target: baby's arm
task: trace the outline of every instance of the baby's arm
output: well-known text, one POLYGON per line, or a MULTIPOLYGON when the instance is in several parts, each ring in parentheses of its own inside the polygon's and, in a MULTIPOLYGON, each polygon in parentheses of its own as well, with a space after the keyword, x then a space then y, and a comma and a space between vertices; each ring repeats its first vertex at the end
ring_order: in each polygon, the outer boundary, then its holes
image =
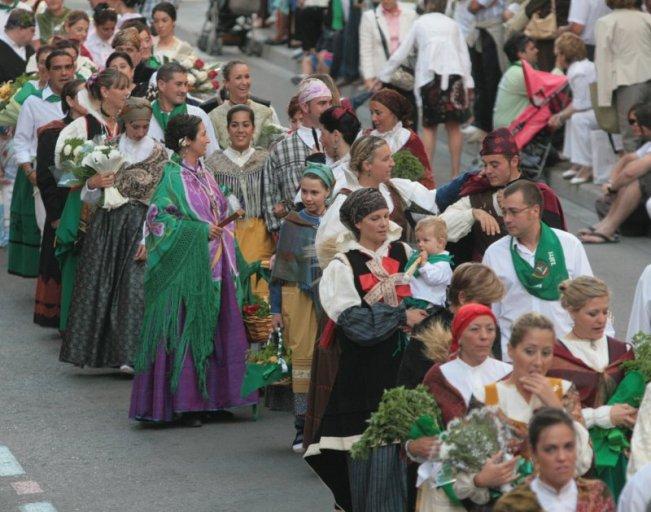
POLYGON ((449 263, 444 261, 443 262, 429 263, 423 264, 419 269, 419 276, 428 286, 436 286, 444 284, 446 285, 450 283, 452 275, 452 271, 449 263))

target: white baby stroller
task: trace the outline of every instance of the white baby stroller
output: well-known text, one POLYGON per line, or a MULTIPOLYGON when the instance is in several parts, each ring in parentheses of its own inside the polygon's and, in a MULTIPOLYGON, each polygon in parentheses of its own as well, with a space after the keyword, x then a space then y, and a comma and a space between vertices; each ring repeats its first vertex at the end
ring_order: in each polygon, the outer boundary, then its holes
POLYGON ((250 36, 252 29, 252 15, 259 9, 259 0, 210 0, 206 18, 197 43, 198 48, 212 55, 221 55, 223 46, 238 46, 243 53, 250 55, 262 56, 262 43, 254 41, 250 36))

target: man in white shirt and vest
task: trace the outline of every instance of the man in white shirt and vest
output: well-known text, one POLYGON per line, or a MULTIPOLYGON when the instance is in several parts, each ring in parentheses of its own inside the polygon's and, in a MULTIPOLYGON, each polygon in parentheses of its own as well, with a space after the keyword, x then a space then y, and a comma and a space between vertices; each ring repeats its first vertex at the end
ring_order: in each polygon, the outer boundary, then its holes
POLYGON ((150 125, 148 135, 158 141, 165 142, 165 130, 170 119, 180 114, 194 115, 201 118, 210 141, 207 149, 206 158, 219 149, 213 126, 207 114, 200 108, 186 103, 189 86, 186 68, 174 61, 165 64, 158 70, 156 80, 158 91, 158 99, 152 102, 153 116, 150 125))
MULTIPOLYGON (((561 307, 558 287, 563 280, 584 275, 593 276, 592 270, 582 243, 573 235, 564 231, 551 228, 541 221, 541 213, 543 206, 543 197, 535 183, 525 180, 514 182, 504 189, 501 208, 505 225, 508 235, 493 243, 485 252, 483 263, 490 267, 502 281, 506 290, 503 300, 493 306, 501 332, 503 359, 508 360, 506 347, 511 335, 512 325, 518 317, 529 312, 536 312, 544 315, 552 321, 558 336, 568 333, 573 325, 570 315, 561 307)), ((612 334, 612 325, 608 327, 612 334)))

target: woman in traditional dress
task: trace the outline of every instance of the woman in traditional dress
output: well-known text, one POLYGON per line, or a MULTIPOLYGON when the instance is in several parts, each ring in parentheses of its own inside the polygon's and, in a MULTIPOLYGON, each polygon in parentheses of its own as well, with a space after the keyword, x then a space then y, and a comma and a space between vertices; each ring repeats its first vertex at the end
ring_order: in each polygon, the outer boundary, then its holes
MULTIPOLYGON (((249 67, 245 62, 238 60, 229 61, 222 69, 221 73, 223 80, 223 86, 227 93, 227 97, 224 102, 210 113, 210 117, 221 148, 224 149, 228 147, 231 141, 228 129, 227 114, 234 105, 245 105, 251 108, 255 114, 256 124, 253 136, 253 145, 258 146, 264 129, 269 126, 281 127, 276 113, 270 103, 251 98, 251 77, 249 67)), ((269 137, 263 137, 266 145, 272 142, 269 137)))
MULTIPOLYGON (((513 363, 513 371, 507 379, 498 381, 485 386, 482 394, 477 395, 478 400, 485 405, 497 407, 500 415, 512 430, 514 437, 513 454, 522 456, 526 460, 531 460, 531 453, 527 445, 528 423, 536 410, 544 406, 564 409, 573 419, 576 433, 577 449, 576 472, 580 475, 586 474, 592 463, 592 450, 582 414, 579 396, 575 386, 571 381, 546 376, 552 364, 555 335, 553 324, 545 317, 536 313, 529 313, 520 317, 514 324, 508 347, 508 354, 513 363)), ((479 473, 472 475, 462 475, 453 486, 458 498, 483 506, 491 501, 490 489, 498 488, 506 482, 499 475, 504 475, 503 468, 497 468, 492 464, 486 464, 479 473)), ((506 461, 497 465, 507 465, 506 461)), ((511 471, 510 479, 515 478, 511 471)))
POLYGON ((164 146, 147 136, 152 113, 150 103, 143 98, 130 98, 122 110, 120 120, 124 127, 124 133, 119 137, 118 148, 124 159, 124 163, 110 180, 98 174, 88 179, 81 193, 82 201, 98 206, 89 223, 79 261, 67 330, 60 354, 60 360, 84 367, 118 367, 130 373, 138 346, 144 306, 143 282, 145 270, 146 251, 142 241, 142 229, 149 201, 159 181, 168 156, 164 146), (124 199, 121 205, 102 205, 102 189, 113 185, 124 199))
POLYGON ((106 68, 112 68, 122 73, 128 77, 130 81, 129 87, 130 93, 130 97, 143 97, 147 94, 148 88, 148 83, 142 83, 138 84, 134 83, 134 66, 130 56, 125 52, 116 51, 109 56, 106 62, 106 68))
POLYGON ((75 78, 65 84, 61 93, 62 102, 61 106, 65 115, 63 119, 47 124, 38 131, 38 142, 36 160, 37 184, 41 194, 46 212, 46 216, 41 246, 39 265, 39 274, 36 287, 35 299, 34 322, 41 326, 58 328, 60 324, 61 272, 55 254, 55 231, 59 224, 69 190, 65 187, 59 187, 52 171, 54 166, 55 148, 58 137, 63 128, 86 113, 76 100, 77 93, 84 88, 84 81, 75 78))
POLYGON ((233 222, 228 222, 228 204, 211 173, 203 168, 200 160, 205 154, 209 140, 201 118, 183 114, 171 119, 166 132, 166 146, 176 153, 165 167, 162 178, 152 198, 146 221, 148 263, 144 282, 145 306, 142 334, 136 364, 137 373, 132 390, 130 417, 142 421, 170 422, 178 415, 186 412, 190 426, 201 426, 201 412, 223 410, 257 403, 257 394, 242 398, 240 393, 245 367, 245 356, 248 345, 236 293, 237 273, 233 222))
MULTIPOLYGON (((435 399, 442 413, 443 422, 447 425, 451 420, 465 416, 470 408, 480 406, 484 386, 501 379, 511 373, 512 369, 511 365, 495 359, 491 357, 497 331, 497 322, 491 309, 485 305, 474 303, 466 303, 457 310, 452 323, 451 340, 458 348, 457 357, 447 362, 433 366, 428 372, 423 381, 435 399)), ((452 505, 443 491, 439 489, 433 489, 427 482, 419 488, 419 512, 464 509, 452 505)), ((438 442, 435 437, 424 437, 407 443, 406 450, 410 458, 418 463, 433 459, 438 452, 438 442)))
POLYGON ((356 139, 351 148, 351 157, 346 174, 346 187, 336 195, 321 222, 316 239, 317 256, 323 269, 334 256, 338 238, 348 231, 341 222, 339 212, 341 206, 351 192, 366 187, 378 189, 384 197, 390 212, 391 219, 402 228, 402 239, 410 239, 411 227, 406 215, 407 208, 414 204, 431 213, 437 213, 436 190, 429 190, 418 182, 399 178, 390 178, 394 164, 390 147, 384 139, 374 136, 369 136, 356 139))
POLYGON ((104 69, 106 60, 113 51, 111 43, 115 30, 117 22, 117 12, 106 3, 102 2, 95 6, 93 16, 93 28, 90 32, 84 45, 90 53, 93 61, 99 69, 104 69))
POLYGON ((524 483, 500 498, 493 508, 494 512, 514 512, 523 511, 532 512, 555 511, 597 512, 615 512, 616 506, 612 496, 604 483, 599 480, 591 480, 575 477, 575 470, 578 456, 575 421, 565 412, 556 408, 544 407, 535 413, 528 426, 528 436, 537 476, 528 478, 524 483))
MULTIPOLYGON (((103 71, 86 81, 86 87, 77 94, 77 102, 87 113, 66 126, 60 133, 56 143, 54 157, 55 167, 60 168, 62 151, 68 139, 76 138, 91 141, 97 137, 110 141, 117 137, 119 130, 117 117, 128 95, 128 77, 113 69, 103 71)), ((75 280, 78 256, 81 248, 88 218, 88 208, 82 206, 81 195, 81 186, 70 190, 56 233, 55 252, 60 264, 62 276, 60 324, 59 330, 66 331, 75 280)), ((107 181, 113 180, 110 176, 106 176, 107 181)))
MULTIPOLYGON (((475 303, 490 307, 493 304, 500 302, 505 292, 504 285, 492 269, 480 263, 464 263, 454 270, 447 294, 447 307, 434 307, 427 318, 412 332, 409 343, 405 350, 398 377, 398 383, 412 389, 421 383, 432 366, 446 362, 451 354, 450 344, 451 340, 450 329, 454 316, 463 305, 470 303, 475 303)), ((496 360, 502 360, 496 349, 500 347, 500 334, 498 326, 491 354, 496 360)), ((452 350, 457 353, 458 345, 452 350)))
POLYGON ((405 150, 414 155, 424 167, 425 173, 419 182, 430 189, 435 189, 435 182, 430 163, 430 158, 426 152, 422 141, 416 132, 408 128, 410 121, 412 107, 406 99, 399 93, 393 90, 384 88, 374 94, 370 99, 371 118, 374 128, 369 134, 380 137, 388 142, 392 154, 405 150))
POLYGON ((374 449, 367 460, 352 460, 348 452, 367 427, 366 421, 377 408, 384 390, 394 387, 401 358, 402 330, 418 324, 425 316, 425 311, 414 309, 406 310, 400 298, 409 293, 402 284, 405 277, 398 272, 404 266, 411 251, 407 245, 398 241, 400 230, 389 219, 389 210, 382 194, 374 188, 365 188, 351 193, 340 209, 341 219, 350 232, 341 239, 340 252, 324 271, 319 287, 321 304, 330 320, 336 324, 333 341, 322 337, 319 348, 319 364, 312 373, 312 387, 305 431, 306 460, 333 493, 337 505, 343 510, 361 512, 400 512, 404 510, 407 496, 406 479, 389 478, 400 472, 405 473, 404 463, 399 456, 400 445, 395 444, 374 449))
MULTIPOLYGON (((627 404, 606 405, 624 376, 623 362, 633 360, 634 354, 630 345, 607 336, 604 331, 608 322, 610 294, 607 285, 600 279, 587 276, 581 276, 561 283, 561 303, 571 316, 574 325, 571 331, 559 339, 554 347, 554 361, 548 375, 572 381, 576 386, 581 400, 583 417, 588 428, 595 426, 607 429, 618 427, 633 429, 637 416, 637 409, 627 404)), ((614 495, 618 496, 625 482, 627 458, 623 457, 615 471, 609 471, 607 475, 598 470, 597 475, 608 483, 614 495)))
POLYGON ((175 35, 175 28, 177 16, 176 8, 170 2, 161 2, 156 5, 152 11, 153 26, 157 34, 153 48, 153 54, 163 63, 172 60, 180 62, 188 60, 196 61, 196 56, 193 47, 188 43, 179 39, 175 35))
POLYGON ((309 161, 300 183, 301 202, 305 207, 299 211, 291 211, 285 218, 280 230, 270 288, 270 303, 274 328, 282 328, 286 346, 291 349, 292 363, 292 388, 293 392, 296 435, 292 445, 294 451, 303 452, 303 434, 314 345, 317 337, 321 307, 318 304, 317 285, 321 272, 314 251, 314 241, 317 227, 326 209, 326 201, 334 186, 335 180, 331 169, 326 165, 309 161))
MULTIPOLYGON (((247 262, 268 262, 274 252, 275 245, 263 219, 262 208, 263 195, 262 184, 262 173, 265 160, 268 154, 266 149, 252 147, 252 140, 257 120, 254 111, 246 105, 236 105, 230 109, 227 115, 229 146, 222 152, 215 152, 206 161, 206 167, 213 173, 218 185, 226 187, 236 196, 245 212, 245 218, 236 221, 235 235, 242 254, 247 262)), ((264 297, 268 296, 268 285, 262 280, 254 280, 254 293, 264 297)))

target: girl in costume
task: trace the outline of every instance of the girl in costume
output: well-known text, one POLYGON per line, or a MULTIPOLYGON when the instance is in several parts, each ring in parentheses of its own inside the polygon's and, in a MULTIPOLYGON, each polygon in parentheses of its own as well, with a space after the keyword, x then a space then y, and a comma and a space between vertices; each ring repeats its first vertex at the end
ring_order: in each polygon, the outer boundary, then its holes
MULTIPOLYGON (((229 123, 226 116, 235 105, 246 105, 254 112, 256 123, 252 139, 253 145, 258 146, 263 130, 268 126, 275 126, 280 128, 280 122, 274 109, 269 103, 259 99, 252 99, 251 94, 252 82, 249 67, 244 61, 234 60, 227 63, 221 70, 224 88, 227 92, 227 97, 224 102, 209 114, 221 149, 227 149, 232 142, 229 131, 229 123)), ((264 140, 266 144, 274 140, 264 140)))
POLYGON ((430 157, 426 152, 422 141, 417 133, 407 127, 410 123, 412 107, 408 101, 399 93, 393 90, 385 88, 380 90, 371 97, 369 105, 374 128, 369 134, 384 139, 389 145, 392 154, 405 150, 413 154, 421 163, 425 169, 425 173, 420 182, 429 189, 435 189, 435 184, 430 162, 430 157))
POLYGON ((325 165, 309 161, 300 184, 301 200, 305 208, 298 212, 292 211, 285 218, 280 230, 270 289, 270 302, 274 328, 283 328, 285 342, 292 352, 292 385, 294 396, 294 407, 296 436, 293 443, 293 451, 302 451, 304 422, 307 406, 307 397, 314 344, 317 337, 319 321, 319 309, 316 285, 321 273, 314 251, 314 240, 320 220, 326 209, 326 200, 334 186, 335 180, 331 169, 325 165))
POLYGON ((400 241, 400 229, 389 220, 389 210, 382 194, 374 188, 364 188, 351 193, 340 208, 341 222, 348 228, 348 234, 341 239, 340 252, 324 271, 319 287, 320 301, 329 319, 336 324, 334 338, 323 336, 318 349, 318 361, 314 366, 305 432, 306 460, 333 493, 336 504, 344 510, 383 512, 400 512, 404 510, 407 496, 406 479, 391 478, 398 472, 404 473, 404 463, 399 456, 400 446, 395 444, 375 449, 367 460, 352 460, 348 452, 367 427, 366 421, 377 408, 384 390, 394 387, 401 358, 402 330, 417 324, 426 316, 423 310, 407 310, 400 300, 409 293, 406 276, 399 271, 406 263, 410 249, 400 241))
MULTIPOLYGON (((554 347, 554 360, 549 375, 571 381, 576 385, 581 401, 583 417, 588 428, 596 426, 606 429, 617 427, 632 429, 637 418, 637 409, 627 404, 606 405, 624 376, 623 362, 632 360, 634 355, 631 345, 606 336, 605 331, 608 322, 610 293, 606 284, 600 279, 587 276, 581 276, 561 283, 561 305, 569 312, 574 325, 571 331, 559 339, 554 347)), ((609 484, 611 490, 617 498, 625 482, 627 457, 622 456, 616 469, 605 474, 598 470, 597 475, 609 484)))
POLYGON ((102 70, 105 66, 106 60, 113 51, 111 41, 114 35, 118 17, 117 12, 106 3, 102 2, 95 6, 93 14, 93 28, 88 35, 85 46, 91 54, 91 58, 97 67, 102 70))
MULTIPOLYGON (((579 475, 586 474, 592 463, 592 450, 582 414, 578 392, 572 382, 546 376, 552 364, 555 335, 553 324, 545 317, 536 313, 529 313, 522 316, 515 322, 508 347, 508 354, 513 362, 513 371, 508 378, 485 386, 477 398, 485 405, 497 407, 502 418, 510 427, 515 438, 513 453, 531 462, 532 453, 527 445, 528 424, 535 411, 542 407, 551 407, 566 411, 573 420, 576 433, 577 453, 575 469, 579 475)), ((508 466, 513 460, 485 465, 479 473, 472 475, 462 475, 453 486, 458 498, 474 503, 476 507, 488 506, 492 498, 490 491, 514 479, 515 475, 508 466)))
POLYGON ((341 206, 351 192, 366 187, 379 190, 387 203, 392 221, 401 226, 403 239, 410 230, 410 226, 406 216, 406 210, 414 203, 425 210, 434 214, 438 212, 435 200, 437 191, 428 189, 419 183, 407 179, 391 178, 391 173, 394 166, 391 149, 385 140, 374 136, 360 137, 352 144, 350 161, 347 173, 345 168, 346 186, 336 195, 321 222, 316 239, 317 256, 322 267, 325 268, 334 255, 338 238, 348 232, 338 216, 341 206))
POLYGON ((543 407, 535 413, 528 426, 528 438, 536 471, 536 477, 530 477, 521 485, 499 499, 493 508, 494 512, 513 512, 525 510, 529 512, 558 511, 595 512, 615 512, 616 505, 606 485, 601 480, 591 480, 575 477, 575 469, 579 455, 576 442, 577 433, 574 420, 567 413, 557 408, 543 407))
POLYGON ((153 48, 153 54, 162 63, 173 60, 178 61, 190 60, 195 61, 196 57, 193 47, 187 42, 181 40, 175 36, 175 28, 177 16, 176 8, 170 2, 160 2, 152 9, 152 22, 157 34, 153 48))
POLYGON ((125 132, 119 137, 118 148, 125 161, 110 178, 97 174, 88 179, 81 192, 82 201, 98 206, 90 219, 80 256, 67 330, 61 350, 60 360, 84 367, 119 367, 130 372, 137 351, 144 308, 143 284, 146 252, 142 239, 142 230, 149 201, 161 177, 163 167, 169 158, 163 145, 147 136, 152 113, 150 103, 143 98, 129 98, 120 114, 120 120, 125 132), (102 205, 102 189, 113 185, 124 199, 123 204, 109 209, 102 205))
POLYGON ((209 140, 200 117, 182 114, 171 119, 166 132, 166 146, 176 153, 165 167, 162 178, 152 198, 146 219, 147 266, 144 280, 145 308, 140 346, 137 356, 129 417, 141 421, 171 422, 177 416, 185 413, 190 426, 201 426, 201 412, 216 411, 257 403, 257 393, 241 398, 240 391, 244 373, 247 341, 236 290, 238 279, 235 251, 234 225, 228 216, 228 203, 210 172, 204 169, 200 159, 205 155, 209 140))
MULTIPOLYGON (((86 114, 67 125, 60 133, 55 146, 54 155, 54 166, 60 168, 62 151, 67 139, 78 138, 84 140, 92 140, 98 138, 108 141, 115 139, 119 131, 117 116, 124 104, 128 95, 128 78, 116 70, 107 69, 87 80, 85 88, 78 92, 76 102, 79 108, 85 110, 86 114)), ((78 259, 88 218, 88 208, 82 208, 81 187, 72 188, 68 195, 56 232, 55 252, 60 265, 62 276, 61 301, 61 320, 59 328, 62 332, 66 331, 72 297, 78 259)))
MULTIPOLYGON (((236 221, 235 235, 242 254, 247 262, 269 261, 274 251, 274 243, 263 219, 262 206, 263 197, 262 182, 263 165, 268 154, 266 149, 252 147, 252 142, 257 119, 252 109, 245 105, 236 105, 230 109, 227 115, 229 146, 222 152, 215 152, 206 161, 206 166, 213 174, 218 185, 225 187, 236 196, 245 212, 245 217, 236 221)), ((253 289, 254 293, 263 297, 268 296, 268 287, 265 281, 255 280, 253 289)))
MULTIPOLYGON (((467 303, 457 309, 451 328, 451 342, 457 353, 457 357, 447 362, 433 366, 426 375, 423 381, 435 398, 442 413, 443 422, 447 425, 451 420, 465 416, 471 407, 481 406, 483 386, 502 379, 513 371, 510 364, 492 358, 492 347, 496 339, 497 325, 495 317, 491 309, 485 305, 474 303, 467 303)), ((442 489, 434 489, 426 482, 418 490, 419 512, 428 512, 452 510, 464 510, 463 507, 453 505, 442 489)), ((434 437, 423 437, 407 443, 406 450, 409 457, 416 462, 425 462, 433 459, 438 452, 438 440, 434 437)), ((462 474, 459 480, 460 484, 469 478, 462 474)))
POLYGON ((341 188, 345 188, 347 184, 346 178, 351 158, 350 151, 352 145, 359 135, 361 125, 353 111, 341 106, 333 106, 320 115, 321 132, 320 141, 327 158, 332 162, 330 166, 336 181, 335 187, 332 192, 334 196, 341 188))
POLYGON ((35 296, 34 322, 41 326, 58 328, 60 324, 61 286, 61 271, 55 255, 55 234, 70 190, 65 187, 59 187, 51 169, 54 165, 55 147, 59 135, 66 126, 86 113, 76 100, 78 94, 84 87, 84 81, 77 79, 73 79, 65 84, 61 93, 62 102, 61 106, 65 116, 62 120, 54 121, 39 129, 36 159, 36 173, 37 185, 41 194, 46 212, 46 216, 41 246, 39 265, 39 275, 37 280, 35 296))

